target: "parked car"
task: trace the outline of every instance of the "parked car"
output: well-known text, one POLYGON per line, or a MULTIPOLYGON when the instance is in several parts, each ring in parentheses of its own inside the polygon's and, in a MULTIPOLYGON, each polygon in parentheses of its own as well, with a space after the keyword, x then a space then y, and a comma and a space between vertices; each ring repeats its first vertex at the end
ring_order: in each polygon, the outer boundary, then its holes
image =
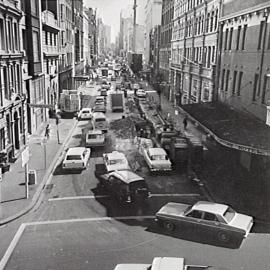
POLYGON ((168 231, 172 231, 180 227, 182 232, 188 231, 189 232, 197 232, 207 237, 216 239, 223 243, 243 241, 243 238, 247 237, 253 225, 253 217, 238 213, 230 207, 224 204, 220 204, 212 202, 200 201, 192 205, 171 202, 162 207, 156 214, 156 222, 168 231))
POLYGON ((82 120, 83 118, 83 120, 90 119, 91 121, 92 117, 92 109, 90 108, 83 108, 79 111, 78 116, 78 120, 82 120))
POLYGON ((102 130, 91 130, 86 133, 86 140, 85 142, 87 147, 95 147, 104 146, 105 144, 105 136, 102 130))
POLYGON ((95 105, 100 104, 106 104, 107 101, 105 96, 97 96, 95 100, 95 105))
POLYGON ((96 104, 93 109, 93 112, 101 112, 106 113, 106 105, 104 104, 96 104))
POLYGON ((69 148, 62 163, 62 168, 65 169, 85 169, 87 165, 87 163, 90 157, 91 152, 90 148, 80 147, 76 147, 72 148, 69 148))
POLYGON ((121 170, 119 171, 113 171, 107 174, 102 175, 99 179, 100 179, 100 184, 104 187, 110 192, 121 202, 129 203, 134 202, 143 202, 149 197, 149 193, 148 186, 144 179, 140 176, 129 170, 121 170))
MULTIPOLYGON (((221 268, 211 267, 213 266, 194 265, 186 264, 184 260, 184 258, 170 257, 155 257, 153 260, 152 264, 118 264, 115 268, 114 270, 208 270, 206 269, 218 270, 218 269, 222 270, 221 268)), ((225 270, 224 267, 223 270, 225 270)))
POLYGON ((154 148, 145 148, 143 151, 143 156, 151 172, 152 171, 169 171, 172 169, 172 165, 171 162, 168 157, 166 152, 163 148, 159 148, 158 147, 154 148))
POLYGON ((126 157, 123 153, 116 151, 112 151, 114 152, 103 154, 103 158, 105 166, 107 172, 109 172, 117 170, 129 170, 130 168, 128 161, 126 157))
POLYGON ((136 96, 140 98, 145 98, 146 96, 146 91, 143 89, 138 89, 136 92, 136 96))

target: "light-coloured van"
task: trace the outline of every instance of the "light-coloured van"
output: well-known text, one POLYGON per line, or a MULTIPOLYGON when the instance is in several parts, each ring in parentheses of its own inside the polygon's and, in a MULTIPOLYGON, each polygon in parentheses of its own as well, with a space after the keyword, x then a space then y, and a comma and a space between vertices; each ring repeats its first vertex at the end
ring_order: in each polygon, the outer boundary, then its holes
POLYGON ((91 152, 90 148, 80 147, 75 147, 73 148, 69 148, 66 154, 62 164, 62 168, 65 169, 85 169, 87 165, 87 163, 90 157, 91 152))
POLYGON ((94 112, 93 115, 92 121, 93 129, 100 130, 104 132, 107 132, 108 130, 108 122, 106 117, 104 113, 100 112, 94 112))

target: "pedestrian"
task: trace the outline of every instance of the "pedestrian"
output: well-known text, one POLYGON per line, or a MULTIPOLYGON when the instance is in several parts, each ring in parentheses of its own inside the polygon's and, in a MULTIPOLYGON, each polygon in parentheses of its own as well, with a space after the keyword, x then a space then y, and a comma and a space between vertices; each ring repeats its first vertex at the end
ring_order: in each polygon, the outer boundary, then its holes
POLYGON ((185 116, 183 120, 184 130, 188 129, 187 128, 188 123, 187 118, 187 116, 185 116))
POLYGON ((50 134, 50 128, 48 123, 45 129, 45 136, 48 140, 50 135, 49 132, 50 134))

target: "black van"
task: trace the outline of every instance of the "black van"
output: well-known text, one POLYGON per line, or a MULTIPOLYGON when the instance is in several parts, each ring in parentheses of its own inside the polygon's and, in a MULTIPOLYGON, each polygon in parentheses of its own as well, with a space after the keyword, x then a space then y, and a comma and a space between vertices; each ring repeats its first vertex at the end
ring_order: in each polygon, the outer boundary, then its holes
POLYGON ((144 179, 140 176, 131 171, 127 170, 123 170, 119 171, 114 171, 108 174, 103 175, 99 177, 101 185, 103 186, 111 193, 117 198, 117 200, 124 203, 141 202, 146 201, 149 196, 149 191, 148 186, 144 179))

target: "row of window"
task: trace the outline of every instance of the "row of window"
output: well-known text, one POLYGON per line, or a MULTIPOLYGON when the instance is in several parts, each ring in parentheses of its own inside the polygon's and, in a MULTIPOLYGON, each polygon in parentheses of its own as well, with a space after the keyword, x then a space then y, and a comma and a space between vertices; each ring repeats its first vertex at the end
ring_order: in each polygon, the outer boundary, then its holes
POLYGON ((43 33, 45 40, 45 45, 56 46, 57 46, 58 42, 57 43, 58 35, 56 34, 51 32, 43 31, 43 33))
POLYGON ((211 67, 211 64, 215 64, 216 58, 216 46, 202 46, 198 47, 189 48, 181 49, 173 49, 172 52, 172 62, 175 63, 180 64, 182 60, 186 63, 193 62, 198 63, 202 63, 203 66, 209 68, 211 67))
POLYGON ((21 73, 21 67, 18 63, 13 65, 8 66, 10 67, 5 66, 1 67, 3 70, 2 75, 0 72, 0 106, 3 106, 3 98, 10 100, 11 98, 11 94, 14 93, 20 93, 21 89, 22 76, 21 73))
POLYGON ((20 46, 19 45, 19 33, 18 24, 17 22, 13 22, 12 19, 9 19, 5 20, 1 18, 0 19, 0 50, 6 50, 4 51, 12 50, 10 51, 18 50, 20 46))
POLYGON ((230 87, 232 95, 236 95, 239 96, 241 95, 241 91, 243 87, 242 84, 243 72, 241 71, 233 71, 232 76, 231 78, 230 75, 231 71, 228 69, 223 69, 222 71, 220 88, 226 92, 228 92, 230 87))
MULTIPOLYGON (((225 32, 223 32, 223 45, 224 51, 229 50, 245 50, 246 40, 248 28, 248 27, 248 24, 240 25, 235 30, 234 27, 226 28, 225 32), (234 47, 232 46, 234 43, 234 47)), ((264 35, 267 35, 266 30, 265 32, 266 26, 266 22, 261 20, 259 30, 257 33, 258 34, 257 39, 257 50, 261 50, 263 45, 264 35)), ((267 49, 270 49, 270 28, 268 31, 268 40, 267 49)), ((256 39, 256 37, 253 38, 256 39)))
POLYGON ((205 19, 203 14, 195 19, 194 21, 193 17, 186 21, 184 19, 180 19, 177 23, 176 21, 173 28, 173 39, 181 39, 185 37, 197 36, 202 34, 205 33, 211 33, 217 31, 218 23, 218 10, 212 12, 207 14, 207 15, 205 19))
POLYGON ((176 0, 175 2, 175 6, 176 14, 178 17, 181 13, 182 14, 191 10, 195 7, 203 3, 205 1, 203 0, 188 0, 184 1, 180 0, 176 0))

